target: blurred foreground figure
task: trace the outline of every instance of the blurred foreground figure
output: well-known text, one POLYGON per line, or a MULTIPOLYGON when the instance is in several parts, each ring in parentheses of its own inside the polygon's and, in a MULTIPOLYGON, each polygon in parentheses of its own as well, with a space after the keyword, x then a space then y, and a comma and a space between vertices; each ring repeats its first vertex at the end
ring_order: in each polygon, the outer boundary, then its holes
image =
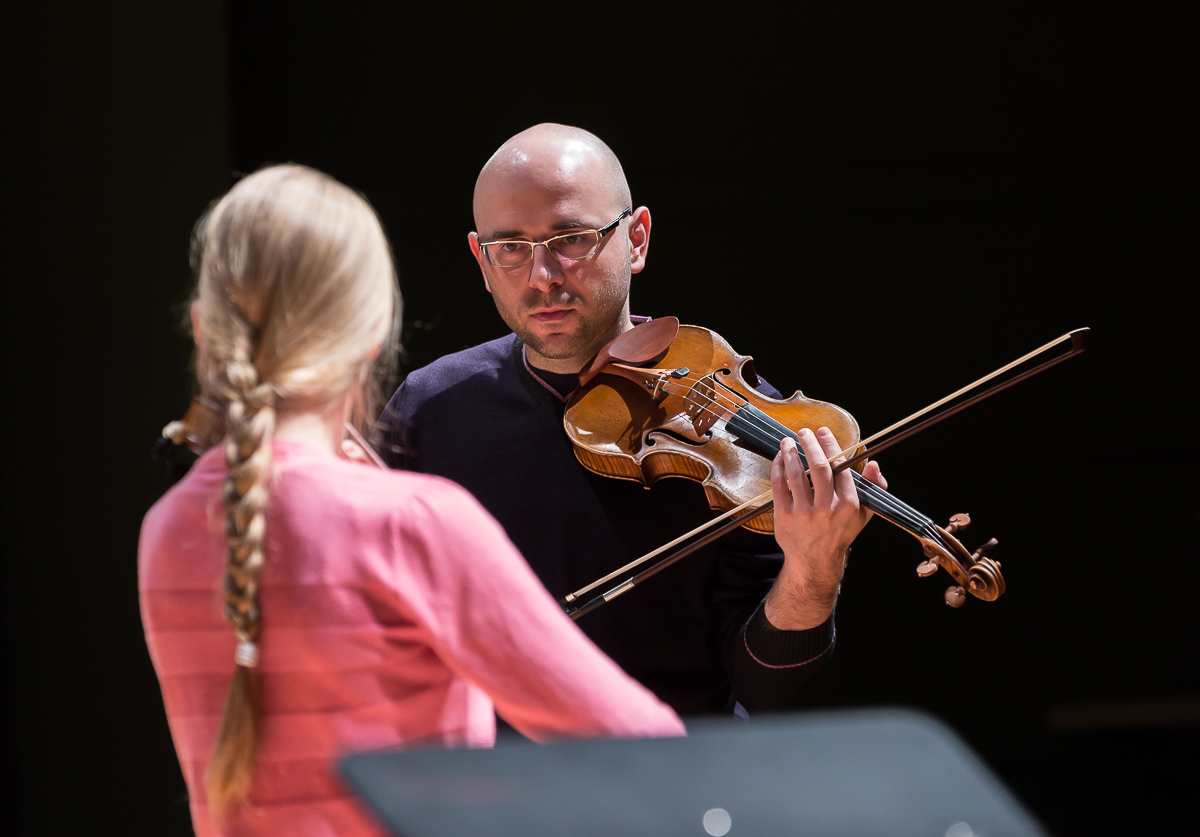
POLYGON ((201 394, 221 409, 227 433, 145 516, 139 550, 139 582, 143 623, 185 778, 196 834, 349 835, 378 832, 333 773, 334 759, 348 750, 397 746, 488 746, 495 738, 493 709, 533 739, 595 735, 679 735, 684 731, 676 715, 596 649, 554 603, 494 520, 464 490, 441 478, 376 469, 342 457, 347 421, 369 422, 372 367, 378 358, 390 356, 400 304, 388 245, 375 214, 361 197, 326 175, 296 165, 262 169, 238 183, 203 219, 197 230, 198 285, 192 313, 201 394))

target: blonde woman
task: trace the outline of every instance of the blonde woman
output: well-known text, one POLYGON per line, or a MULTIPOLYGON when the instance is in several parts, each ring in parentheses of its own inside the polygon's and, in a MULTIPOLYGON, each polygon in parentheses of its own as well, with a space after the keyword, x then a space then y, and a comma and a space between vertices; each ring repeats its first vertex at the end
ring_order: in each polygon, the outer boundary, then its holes
POLYGON ((375 214, 361 197, 326 175, 298 166, 277 166, 247 176, 215 205, 197 228, 198 288, 192 311, 200 390, 223 410, 227 434, 146 514, 138 553, 142 619, 185 778, 196 834, 345 835, 375 833, 375 828, 334 775, 334 759, 347 750, 396 746, 488 746, 495 740, 493 708, 529 737, 682 735, 680 719, 594 647, 552 601, 494 521, 460 487, 438 478, 380 470, 340 457, 346 422, 366 420, 373 362, 388 353, 400 305, 388 245, 375 214))

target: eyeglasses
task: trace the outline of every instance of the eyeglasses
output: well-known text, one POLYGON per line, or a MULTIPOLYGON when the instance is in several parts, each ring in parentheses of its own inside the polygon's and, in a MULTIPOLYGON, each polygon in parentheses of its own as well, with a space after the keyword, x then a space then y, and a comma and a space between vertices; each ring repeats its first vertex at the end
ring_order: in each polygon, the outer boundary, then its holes
POLYGON ((615 228, 625 216, 632 216, 631 208, 626 208, 610 223, 599 229, 575 231, 552 237, 542 242, 533 242, 518 240, 498 240, 479 243, 480 248, 486 255, 490 263, 505 269, 523 266, 532 260, 534 248, 543 245, 560 260, 576 261, 588 258, 596 251, 604 237, 615 228))

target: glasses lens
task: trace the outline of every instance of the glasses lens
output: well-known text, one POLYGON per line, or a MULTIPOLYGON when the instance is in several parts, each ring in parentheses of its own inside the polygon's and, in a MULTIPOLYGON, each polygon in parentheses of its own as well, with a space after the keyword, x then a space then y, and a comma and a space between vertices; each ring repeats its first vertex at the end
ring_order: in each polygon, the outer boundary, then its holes
POLYGON ((528 242, 510 241, 504 241, 487 245, 493 262, 502 267, 515 267, 526 263, 530 258, 532 247, 528 242))
POLYGON ((549 242, 550 248, 561 258, 576 260, 587 258, 592 253, 599 241, 599 234, 595 231, 584 231, 586 232, 571 233, 556 237, 549 242))

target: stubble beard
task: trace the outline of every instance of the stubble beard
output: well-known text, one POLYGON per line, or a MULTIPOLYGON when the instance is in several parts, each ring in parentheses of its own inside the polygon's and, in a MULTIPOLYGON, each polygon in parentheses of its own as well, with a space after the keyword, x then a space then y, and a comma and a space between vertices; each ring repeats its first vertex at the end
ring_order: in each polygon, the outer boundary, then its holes
POLYGON ((494 294, 493 300, 502 319, 530 350, 543 357, 554 360, 578 358, 581 364, 594 355, 602 345, 617 336, 628 297, 629 281, 615 285, 607 282, 586 308, 580 298, 565 291, 544 293, 532 298, 522 299, 515 313, 494 294), (572 333, 558 334, 547 339, 535 332, 529 323, 528 312, 538 308, 573 308, 579 321, 572 333))
POLYGON ((564 360, 576 357, 584 353, 593 354, 592 345, 616 326, 611 317, 585 313, 580 307, 580 300, 567 294, 547 294, 535 299, 523 301, 516 315, 497 304, 498 311, 505 322, 530 350, 543 357, 555 360, 564 360), (556 334, 546 337, 536 332, 528 317, 528 311, 554 307, 573 308, 578 321, 573 331, 556 334))

